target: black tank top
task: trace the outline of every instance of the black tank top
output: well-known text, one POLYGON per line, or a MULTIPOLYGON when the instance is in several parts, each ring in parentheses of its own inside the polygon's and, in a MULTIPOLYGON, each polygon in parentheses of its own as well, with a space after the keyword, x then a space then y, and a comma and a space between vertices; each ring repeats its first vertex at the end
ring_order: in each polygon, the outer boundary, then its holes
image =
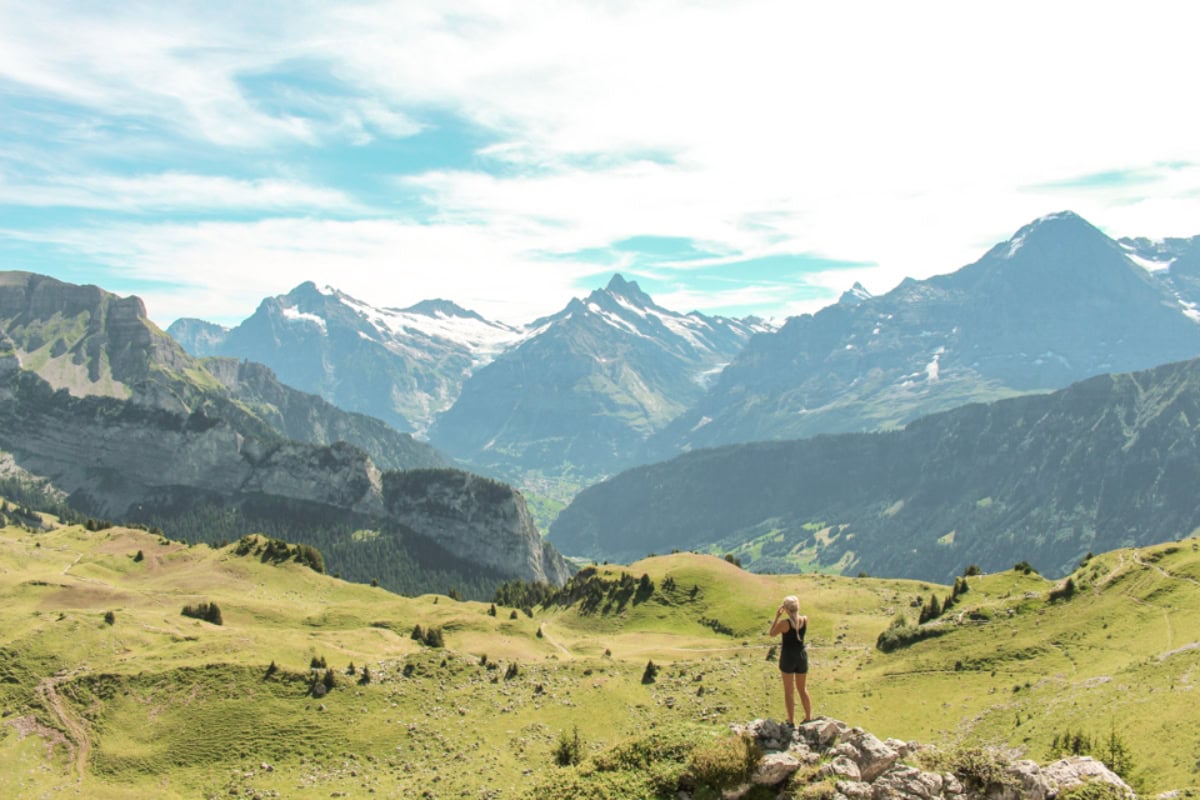
POLYGON ((789 618, 788 623, 788 629, 782 633, 782 645, 784 649, 802 648, 805 644, 805 638, 807 623, 806 619, 798 630, 794 629, 789 618))

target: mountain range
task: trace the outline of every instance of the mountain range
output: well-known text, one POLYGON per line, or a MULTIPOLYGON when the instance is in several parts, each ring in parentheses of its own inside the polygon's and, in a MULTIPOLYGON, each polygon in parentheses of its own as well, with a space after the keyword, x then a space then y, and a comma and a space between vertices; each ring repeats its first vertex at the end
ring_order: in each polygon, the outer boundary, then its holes
POLYGON ((373 415, 402 430, 425 433, 435 446, 481 471, 521 482, 531 475, 573 475, 585 483, 627 466, 644 441, 701 398, 709 382, 755 333, 771 329, 759 318, 739 320, 673 312, 659 306, 635 284, 616 274, 605 288, 571 301, 560 313, 534 321, 520 330, 491 321, 444 300, 427 301, 406 309, 377 308, 336 290, 305 283, 285 295, 264 299, 255 314, 230 331, 196 319, 179 319, 167 329, 194 355, 216 354, 252 360, 270 366, 285 382, 349 409, 373 415))
POLYGON ((1059 389, 1096 374, 1139 370, 1200 355, 1200 239, 1112 239, 1072 212, 1059 212, 1033 221, 965 268, 925 280, 909 280, 876 297, 857 284, 829 308, 788 319, 780 328, 754 318, 737 320, 668 311, 623 277, 518 330, 485 320, 446 301, 430 301, 402 311, 378 309, 331 289, 304 284, 287 295, 265 300, 253 317, 229 332, 194 320, 179 320, 168 329, 191 350, 262 361, 298 387, 426 436, 440 451, 481 472, 530 488, 558 480, 561 501, 597 479, 694 449, 745 442, 897 428, 925 414, 961 405, 1059 389))
POLYGON ((1056 392, 969 405, 917 419, 902 430, 863 434, 824 435, 802 440, 753 443, 694 451, 667 462, 636 468, 585 490, 555 520, 548 538, 565 553, 624 562, 655 552, 692 549, 731 553, 750 569, 785 573, 815 569, 951 582, 971 565, 996 572, 1020 560, 1054 578, 1070 573, 1088 553, 1186 538, 1200 526, 1200 358, 1134 373, 1097 376, 1056 392))
POLYGON ((429 435, 438 447, 456 458, 501 474, 516 475, 524 471, 555 474, 572 473, 589 478, 609 474, 633 463, 631 457, 644 441, 702 397, 709 382, 755 333, 767 329, 762 321, 674 313, 659 306, 635 284, 616 275, 604 289, 571 301, 561 313, 534 322, 524 340, 472 375, 453 406, 438 418, 429 435))
POLYGON ((330 287, 320 288, 307 281, 285 295, 264 299, 253 315, 231 330, 196 319, 179 319, 166 330, 192 354, 229 356, 269 365, 285 384, 320 396, 342 408, 374 416, 400 431, 426 433, 433 417, 452 405, 470 374, 520 337, 519 331, 442 300, 426 301, 405 309, 372 307, 330 287))
POLYGON ((95 516, 158 525, 201 542, 237 538, 250 529, 280 535, 331 552, 331 566, 347 565, 346 577, 387 582, 399 591, 446 589, 452 580, 479 597, 510 577, 562 583, 570 570, 554 549, 544 546, 520 494, 508 486, 447 467, 448 461, 433 449, 375 419, 342 411, 323 400, 280 384, 265 366, 222 358, 196 360, 148 320, 139 298, 119 298, 95 286, 76 286, 29 273, 0 273, 0 449, 6 452, 4 476, 66 497, 75 509, 95 516))
POLYGON ((907 279, 885 295, 871 296, 859 286, 817 313, 792 318, 774 334, 756 337, 723 372, 703 400, 680 416, 649 445, 648 461, 696 448, 759 440, 781 440, 827 433, 878 430, 900 426, 920 416, 972 402, 1058 389, 1093 375, 1143 369, 1200 355, 1200 316, 1196 312, 1197 240, 1173 240, 1150 262, 1151 244, 1118 243, 1073 213, 1064 212, 1037 219, 988 251, 980 260, 953 273, 920 281, 907 279))

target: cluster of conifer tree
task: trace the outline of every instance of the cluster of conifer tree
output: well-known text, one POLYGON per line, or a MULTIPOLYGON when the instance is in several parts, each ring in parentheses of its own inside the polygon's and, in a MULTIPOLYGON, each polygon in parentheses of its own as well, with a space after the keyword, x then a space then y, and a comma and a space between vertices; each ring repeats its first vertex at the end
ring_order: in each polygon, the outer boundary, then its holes
POLYGON ((645 573, 639 579, 624 571, 617 579, 611 579, 601 576, 595 567, 585 567, 569 579, 563 587, 557 588, 542 583, 513 580, 505 582, 496 592, 493 598, 495 604, 531 610, 536 604, 546 608, 552 605, 569 606, 579 602, 581 613, 604 613, 621 612, 629 603, 637 604, 649 599, 655 592, 655 583, 645 573))
POLYGON ((203 602, 198 604, 184 606, 181 612, 182 615, 203 620, 215 625, 223 625, 223 618, 220 609, 216 603, 203 602))

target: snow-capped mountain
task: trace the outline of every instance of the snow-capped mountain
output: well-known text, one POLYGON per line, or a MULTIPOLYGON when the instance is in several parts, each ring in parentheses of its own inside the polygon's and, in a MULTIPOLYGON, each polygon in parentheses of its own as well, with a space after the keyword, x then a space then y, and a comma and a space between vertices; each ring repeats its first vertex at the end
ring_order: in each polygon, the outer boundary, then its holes
POLYGON ((1200 331, 1189 276, 1199 275, 1196 240, 1173 240, 1156 250, 1150 243, 1116 242, 1070 211, 1039 218, 958 272, 921 281, 907 279, 889 293, 873 297, 857 286, 837 303, 814 314, 791 318, 778 332, 754 338, 701 400, 654 438, 645 458, 667 457, 683 450, 732 443, 894 427, 931 412, 1017 394, 1053 390, 1096 374, 1143 369, 1200 355, 1200 331), (1161 264, 1161 273, 1146 269, 1161 264))
POLYGON ((636 285, 616 275, 604 289, 573 300, 560 313, 535 321, 522 341, 479 370, 466 382, 455 405, 441 416, 431 430, 430 439, 455 457, 510 477, 533 472, 594 477, 631 464, 642 443, 701 397, 710 382, 755 333, 771 329, 758 319, 739 320, 673 312, 659 306, 636 285))
POLYGON ((321 396, 340 407, 378 417, 399 430, 423 434, 436 414, 452 405, 463 382, 472 372, 519 338, 522 332, 442 300, 425 301, 407 309, 377 308, 330 287, 320 288, 308 281, 284 295, 264 299, 253 316, 220 337, 217 326, 195 320, 177 320, 167 331, 198 355, 216 354, 258 361, 271 367, 284 383, 321 396))

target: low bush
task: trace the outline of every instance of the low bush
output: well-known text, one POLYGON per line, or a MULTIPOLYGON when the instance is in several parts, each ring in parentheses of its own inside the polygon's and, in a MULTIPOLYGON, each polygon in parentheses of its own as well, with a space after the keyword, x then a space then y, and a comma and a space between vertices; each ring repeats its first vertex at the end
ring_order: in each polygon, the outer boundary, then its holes
POLYGON ((695 779, 698 786, 720 791, 732 788, 748 781, 762 756, 761 752, 753 741, 743 736, 729 735, 697 747, 691 754, 688 773, 695 779))

